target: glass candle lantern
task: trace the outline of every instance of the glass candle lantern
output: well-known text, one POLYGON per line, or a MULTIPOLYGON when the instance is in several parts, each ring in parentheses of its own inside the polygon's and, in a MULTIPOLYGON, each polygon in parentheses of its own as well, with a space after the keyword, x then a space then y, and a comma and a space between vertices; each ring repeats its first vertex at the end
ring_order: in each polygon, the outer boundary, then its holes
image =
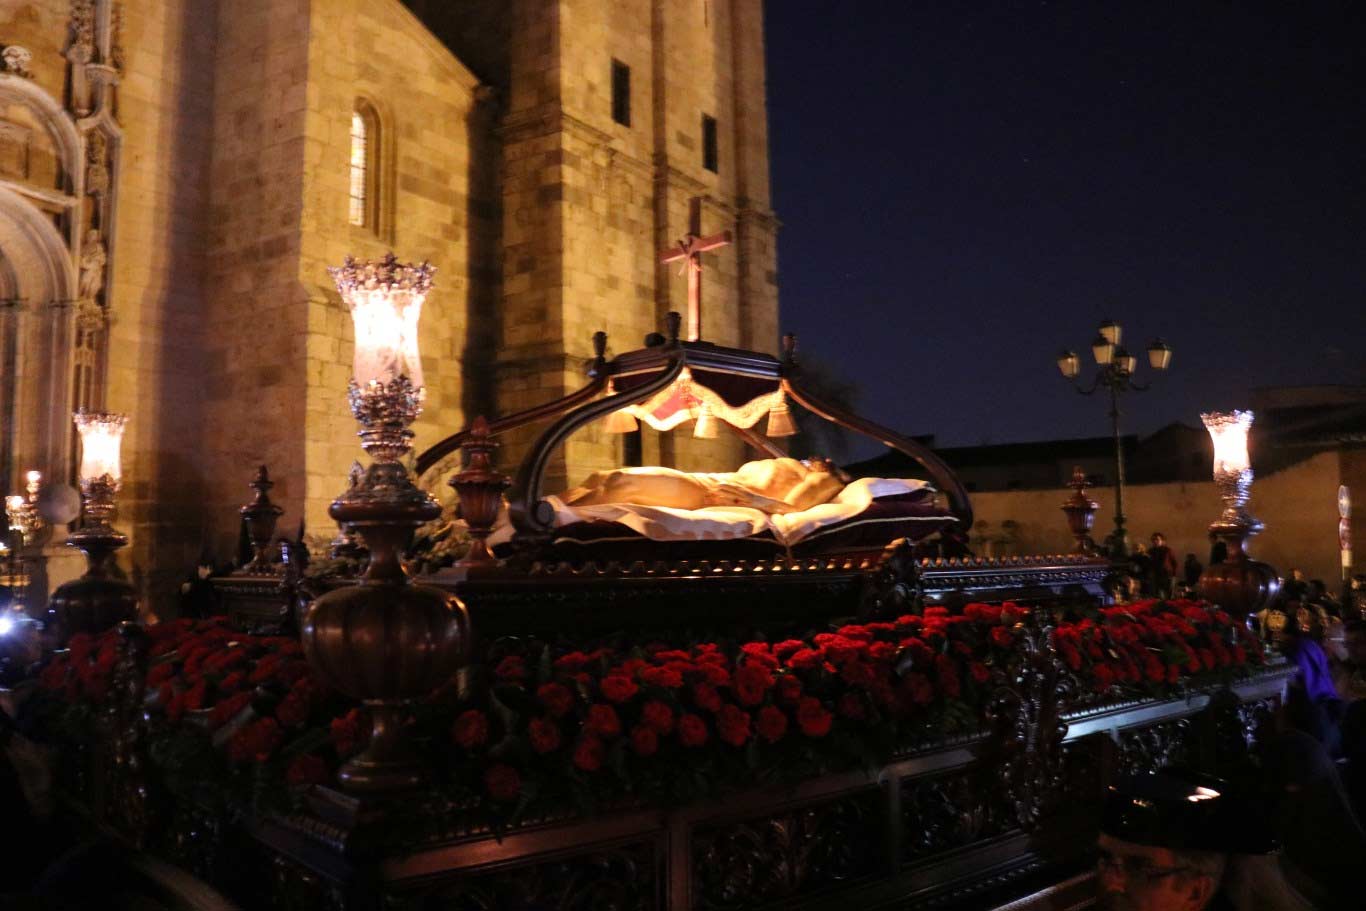
POLYGON ((1251 471, 1248 447, 1248 435, 1255 416, 1252 411, 1235 411, 1228 413, 1204 413, 1201 418, 1211 437, 1214 446, 1213 477, 1216 482, 1238 480, 1251 481, 1251 471))
POLYGON ((81 441, 81 458, 78 476, 81 481, 88 482, 107 477, 116 485, 121 479, 120 449, 127 419, 127 415, 101 412, 76 412, 74 419, 81 441))
POLYGON ((358 261, 348 256, 342 267, 329 270, 352 316, 355 335, 353 378, 362 389, 372 384, 387 385, 403 375, 416 390, 423 386, 418 330, 422 307, 431 286, 432 267, 425 263, 415 265, 400 263, 390 254, 378 261, 358 261))

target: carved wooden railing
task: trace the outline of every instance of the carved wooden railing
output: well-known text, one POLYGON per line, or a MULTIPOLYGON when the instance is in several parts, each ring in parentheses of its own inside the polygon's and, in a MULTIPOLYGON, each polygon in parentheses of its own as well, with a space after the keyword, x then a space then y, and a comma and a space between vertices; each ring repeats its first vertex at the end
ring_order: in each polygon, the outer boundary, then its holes
POLYGON ((1024 631, 1017 670, 993 696, 981 730, 909 748, 874 773, 853 771, 814 778, 792 787, 758 789, 667 812, 628 802, 585 817, 572 810, 541 815, 500 833, 435 793, 396 797, 346 819, 347 797, 322 789, 313 805, 333 813, 251 818, 237 825, 172 802, 146 762, 139 667, 145 668, 145 637, 131 626, 125 629, 106 718, 112 738, 104 758, 91 755, 98 817, 125 832, 131 842, 166 854, 250 906, 315 907, 354 911, 428 911, 433 908, 529 907, 544 902, 558 908, 748 908, 770 903, 825 902, 851 907, 988 907, 1025 875, 1071 883, 1080 901, 1095 819, 1105 784, 1119 773, 1178 763, 1214 771, 1247 755, 1279 708, 1289 668, 1273 665, 1226 691, 1198 692, 1171 701, 1083 702, 1043 626, 1024 631))

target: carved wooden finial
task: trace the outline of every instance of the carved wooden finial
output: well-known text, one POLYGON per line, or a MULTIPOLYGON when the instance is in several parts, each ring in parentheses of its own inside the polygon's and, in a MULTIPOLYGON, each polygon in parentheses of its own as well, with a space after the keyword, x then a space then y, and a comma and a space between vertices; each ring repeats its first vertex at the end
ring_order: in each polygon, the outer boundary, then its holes
POLYGON ((793 333, 787 333, 782 336, 782 345, 783 361, 787 363, 791 363, 795 362, 795 354, 797 346, 797 336, 793 333))
POLYGON ((502 494, 512 482, 507 476, 495 470, 492 465, 492 453, 501 445, 490 434, 489 424, 483 415, 478 415, 472 423, 462 449, 469 455, 465 469, 450 478, 448 484, 457 492, 460 514, 467 525, 472 540, 470 549, 460 563, 465 566, 493 562, 495 558, 486 541, 496 523, 502 500, 502 494))
POLYGON ((599 330, 595 332, 592 337, 592 343, 595 359, 600 362, 605 358, 607 342, 607 332, 599 330))
POLYGON ((1061 506, 1067 518, 1069 529, 1075 540, 1074 553, 1087 554, 1094 552, 1095 546, 1090 534, 1098 504, 1087 496, 1085 492, 1089 485, 1089 478, 1080 466, 1075 466, 1068 486, 1072 489, 1073 493, 1061 506))
POLYGON ((666 333, 670 343, 677 343, 681 327, 681 315, 676 311, 669 311, 666 315, 666 333))
POLYGON ((256 492, 253 500, 240 508, 239 512, 245 521, 248 534, 253 550, 253 557, 241 570, 248 573, 269 573, 274 571, 268 552, 274 533, 277 521, 283 510, 269 499, 268 491, 275 485, 269 478, 267 465, 259 465, 249 486, 256 492))

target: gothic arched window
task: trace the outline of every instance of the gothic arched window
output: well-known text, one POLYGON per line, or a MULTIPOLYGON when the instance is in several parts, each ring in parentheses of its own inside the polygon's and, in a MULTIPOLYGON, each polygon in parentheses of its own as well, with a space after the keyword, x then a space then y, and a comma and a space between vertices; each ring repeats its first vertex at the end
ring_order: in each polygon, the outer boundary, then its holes
POLYGON ((378 170, 378 154, 380 146, 379 123, 374 108, 363 101, 358 101, 352 113, 350 135, 349 220, 351 225, 378 231, 378 170))

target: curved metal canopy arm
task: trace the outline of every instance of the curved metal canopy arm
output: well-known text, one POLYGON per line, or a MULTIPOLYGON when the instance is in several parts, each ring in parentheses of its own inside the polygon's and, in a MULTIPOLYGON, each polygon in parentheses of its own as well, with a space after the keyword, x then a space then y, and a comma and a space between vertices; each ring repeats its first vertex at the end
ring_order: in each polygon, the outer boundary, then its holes
POLYGON ((874 439, 910 457, 925 469, 933 483, 948 496, 951 510, 961 523, 958 531, 965 534, 973 523, 973 512, 967 492, 949 466, 928 448, 918 442, 816 397, 801 387, 799 376, 789 364, 788 373, 782 381, 783 388, 794 401, 826 420, 874 439))
MULTIPOLYGON (((567 396, 488 422, 488 435, 496 436, 525 425, 549 418, 574 409, 598 396, 607 387, 607 377, 599 376, 591 381, 588 385, 567 396)), ((446 457, 462 447, 471 434, 468 428, 444 438, 417 456, 415 464, 416 475, 420 477, 446 457)))
POLYGON ((586 404, 563 415, 540 434, 519 468, 512 487, 508 495, 511 518, 518 534, 549 533, 553 517, 540 495, 544 474, 552 453, 569 435, 582 426, 625 406, 645 401, 674 382, 681 373, 686 363, 686 353, 679 348, 670 354, 665 368, 652 380, 626 393, 618 393, 586 404))

